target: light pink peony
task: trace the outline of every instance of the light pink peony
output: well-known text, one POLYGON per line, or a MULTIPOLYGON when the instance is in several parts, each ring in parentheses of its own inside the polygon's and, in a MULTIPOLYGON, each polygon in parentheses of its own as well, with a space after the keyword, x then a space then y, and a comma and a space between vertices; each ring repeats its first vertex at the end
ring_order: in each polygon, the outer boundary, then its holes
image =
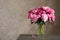
POLYGON ((43 5, 43 11, 44 9, 47 13, 52 14, 56 13, 55 12, 53 9, 47 6, 45 8, 43 5))
POLYGON ((53 14, 48 14, 48 17, 50 22, 55 21, 55 15, 53 14))
POLYGON ((41 17, 44 22, 48 21, 48 15, 46 14, 42 14, 42 16, 41 17))
POLYGON ((47 6, 45 8, 43 5, 43 10, 45 10, 47 12, 48 18, 50 22, 55 21, 55 14, 54 16, 55 11, 51 8, 47 6))

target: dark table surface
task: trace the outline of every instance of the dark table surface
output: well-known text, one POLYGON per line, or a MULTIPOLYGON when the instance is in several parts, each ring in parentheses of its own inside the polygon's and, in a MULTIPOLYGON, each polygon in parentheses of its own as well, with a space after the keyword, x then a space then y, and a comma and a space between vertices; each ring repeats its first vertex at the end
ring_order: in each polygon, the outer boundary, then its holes
POLYGON ((22 34, 16 39, 19 40, 60 40, 60 35, 49 35, 39 36, 35 34, 22 34))

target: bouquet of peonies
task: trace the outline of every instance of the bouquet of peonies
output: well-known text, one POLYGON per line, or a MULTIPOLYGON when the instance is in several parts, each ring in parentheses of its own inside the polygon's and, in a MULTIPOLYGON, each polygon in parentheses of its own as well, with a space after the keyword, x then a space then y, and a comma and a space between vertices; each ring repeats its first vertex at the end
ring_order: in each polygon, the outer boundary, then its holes
POLYGON ((44 28, 44 26, 46 22, 51 22, 55 21, 55 17, 54 13, 55 13, 54 9, 51 8, 47 6, 46 7, 42 6, 43 7, 40 7, 33 9, 28 12, 28 18, 31 22, 32 23, 37 23, 39 26, 38 31, 39 35, 43 35, 45 33, 44 28))

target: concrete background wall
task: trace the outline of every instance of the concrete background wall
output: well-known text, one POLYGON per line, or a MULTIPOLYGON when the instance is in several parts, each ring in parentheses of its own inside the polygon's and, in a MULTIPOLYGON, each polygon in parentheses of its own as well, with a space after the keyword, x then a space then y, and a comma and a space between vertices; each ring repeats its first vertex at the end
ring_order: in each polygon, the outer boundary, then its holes
POLYGON ((29 10, 36 7, 41 6, 48 6, 54 8, 56 12, 55 14, 56 16, 56 21, 55 22, 51 24, 47 24, 45 25, 46 29, 46 33, 49 34, 60 34, 60 23, 59 25, 60 21, 60 13, 59 15, 60 11, 60 0, 0 0, 0 40, 16 40, 20 34, 36 34, 37 32, 37 28, 39 27, 35 24, 30 24, 30 22, 27 18, 27 14, 28 10, 29 10))

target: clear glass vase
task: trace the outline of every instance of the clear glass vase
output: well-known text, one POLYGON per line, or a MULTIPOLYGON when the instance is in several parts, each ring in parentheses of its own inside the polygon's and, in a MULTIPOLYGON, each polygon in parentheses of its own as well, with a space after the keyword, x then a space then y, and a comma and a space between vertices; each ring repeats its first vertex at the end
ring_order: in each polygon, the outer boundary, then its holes
POLYGON ((37 25, 39 26, 38 29, 37 34, 38 36, 42 36, 45 35, 44 25, 43 24, 39 24, 41 25, 37 25))

